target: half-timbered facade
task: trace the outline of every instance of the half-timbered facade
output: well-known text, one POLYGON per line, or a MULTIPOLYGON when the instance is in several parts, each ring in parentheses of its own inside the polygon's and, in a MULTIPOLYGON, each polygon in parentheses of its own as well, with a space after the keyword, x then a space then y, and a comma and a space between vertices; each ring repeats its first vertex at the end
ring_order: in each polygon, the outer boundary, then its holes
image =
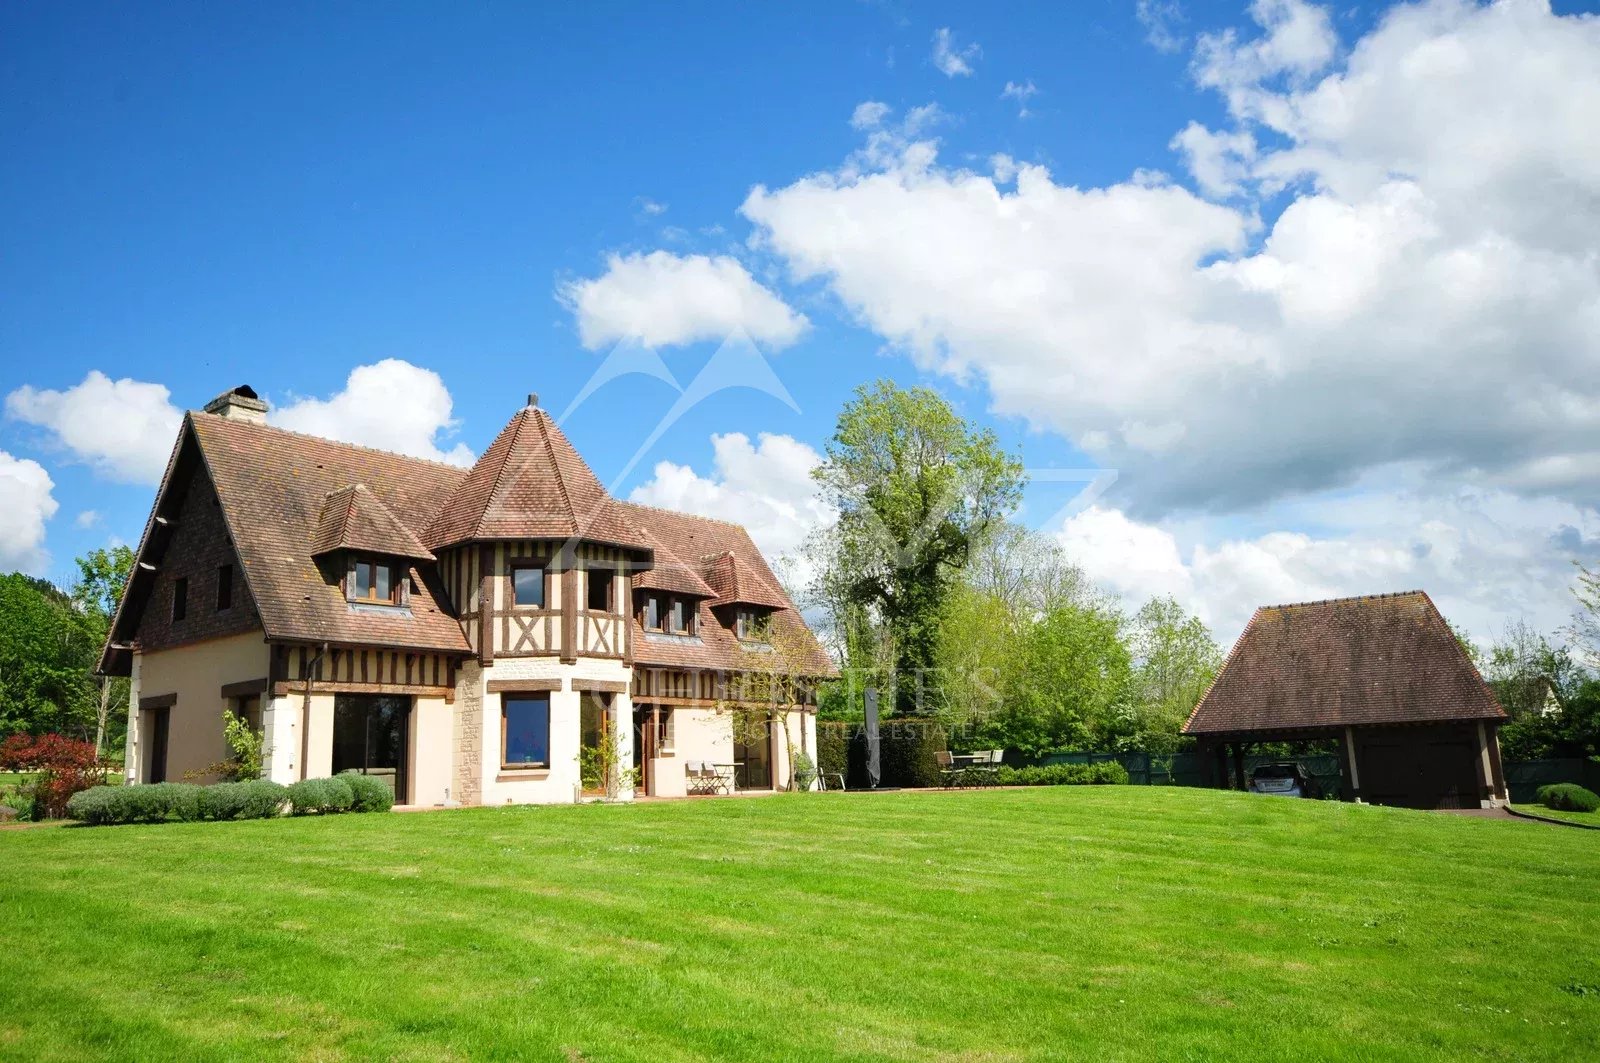
POLYGON ((574 801, 591 792, 677 796, 701 790, 772 789, 789 785, 793 752, 815 753, 814 683, 834 670, 743 527, 613 500, 551 419, 530 399, 470 470, 284 431, 266 424, 266 403, 240 387, 185 417, 100 667, 132 679, 126 774, 132 783, 193 777, 225 760, 224 713, 241 716, 265 734, 265 776, 284 783, 355 769, 391 781, 399 803, 419 806, 574 801))

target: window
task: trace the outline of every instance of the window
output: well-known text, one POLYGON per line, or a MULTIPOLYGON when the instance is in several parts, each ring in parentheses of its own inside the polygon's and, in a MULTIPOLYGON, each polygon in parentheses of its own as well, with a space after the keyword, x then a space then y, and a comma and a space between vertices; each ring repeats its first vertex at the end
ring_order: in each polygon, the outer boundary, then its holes
POLYGON ((543 566, 515 566, 510 570, 513 588, 513 605, 522 607, 544 608, 546 600, 546 572, 543 566))
POLYGON ((186 618, 187 610, 187 577, 178 577, 173 584, 172 617, 173 622, 180 622, 186 618))
POLYGON ((367 558, 357 558, 352 565, 348 597, 353 603, 374 604, 400 604, 403 574, 393 563, 367 558))
POLYGON ((587 609, 591 611, 609 612, 613 608, 611 598, 613 583, 613 572, 609 570, 592 570, 586 571, 587 591, 587 609))
POLYGON ((762 640, 760 625, 764 614, 753 608, 741 607, 735 610, 735 631, 736 637, 742 640, 762 640))
POLYGON ((217 574, 216 610, 220 612, 230 609, 232 604, 232 584, 233 570, 231 564, 226 564, 218 567, 217 574))
POLYGON ((262 727, 260 700, 259 695, 248 695, 232 698, 230 708, 234 716, 243 722, 254 731, 260 731, 262 727))
POLYGON ((502 695, 502 766, 506 768, 549 767, 549 697, 542 695, 502 695))
POLYGON ((649 630, 661 630, 661 598, 656 595, 648 595, 645 600, 643 626, 649 630))
POLYGON ((686 634, 688 630, 688 611, 684 599, 678 598, 672 598, 669 621, 669 632, 676 634, 686 634))

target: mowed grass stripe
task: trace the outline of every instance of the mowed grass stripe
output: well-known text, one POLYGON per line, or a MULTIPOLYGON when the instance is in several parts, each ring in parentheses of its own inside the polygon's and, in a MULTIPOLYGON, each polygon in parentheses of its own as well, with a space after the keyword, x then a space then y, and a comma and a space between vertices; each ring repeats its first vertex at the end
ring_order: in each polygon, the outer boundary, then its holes
POLYGON ((444 813, 0 834, 0 930, 9 955, 0 1001, 0 1058, 123 1058, 976 1059, 1228 1059, 1250 1057, 1375 1059, 1571 1059, 1600 1057, 1600 999, 1570 987, 1598 986, 1600 831, 1165 788, 1109 787, 992 792, 814 795, 617 807, 485 809, 444 813))

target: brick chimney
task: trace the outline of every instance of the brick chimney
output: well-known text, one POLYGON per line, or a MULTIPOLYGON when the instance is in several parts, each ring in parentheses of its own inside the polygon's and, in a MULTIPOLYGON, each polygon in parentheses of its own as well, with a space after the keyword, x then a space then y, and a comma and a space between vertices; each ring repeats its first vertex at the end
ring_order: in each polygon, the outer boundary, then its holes
POLYGON ((227 418, 242 420, 262 424, 266 423, 268 404, 259 398, 256 392, 249 385, 241 385, 221 394, 205 405, 204 412, 218 415, 227 418))

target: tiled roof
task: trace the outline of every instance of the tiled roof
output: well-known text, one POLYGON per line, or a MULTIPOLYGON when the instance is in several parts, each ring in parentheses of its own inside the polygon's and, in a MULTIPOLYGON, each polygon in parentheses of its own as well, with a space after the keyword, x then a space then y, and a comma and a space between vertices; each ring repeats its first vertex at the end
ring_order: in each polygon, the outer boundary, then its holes
POLYGON ((654 557, 654 568, 634 573, 633 584, 635 589, 657 590, 697 598, 713 598, 716 592, 701 576, 695 567, 678 557, 665 547, 650 533, 648 528, 640 528, 640 532, 653 549, 654 557))
POLYGON ((330 493, 325 498, 311 552, 314 557, 338 550, 349 549, 419 560, 434 560, 434 556, 378 499, 366 485, 358 483, 330 493))
MULTIPOLYGON (((780 586, 767 563, 743 527, 734 523, 619 501, 618 508, 638 526, 647 527, 658 542, 678 558, 732 554, 747 562, 748 569, 770 588, 776 602, 772 619, 779 636, 774 640, 791 654, 793 670, 812 676, 836 676, 837 669, 780 586)), ((645 633, 636 616, 632 619, 634 655, 638 665, 739 670, 752 667, 752 654, 771 651, 744 647, 716 614, 709 599, 698 602, 697 627, 699 642, 645 633)))
POLYGON ((389 646, 409 649, 468 650, 466 639, 436 579, 419 580, 408 611, 351 610, 337 585, 338 573, 324 570, 312 556, 327 497, 354 484, 364 484, 374 500, 407 529, 422 528, 466 475, 459 468, 317 438, 243 420, 195 412, 187 416, 212 478, 268 638, 389 646))
POLYGON ((789 608, 789 602, 768 583, 767 579, 752 569, 751 563, 730 550, 705 558, 706 580, 716 591, 716 596, 710 604, 714 607, 735 604, 752 605, 775 609, 789 608))
POLYGON ((1246 733, 1373 724, 1415 723, 1504 718, 1503 711, 1430 598, 1421 591, 1258 608, 1215 680, 1183 728, 1189 734, 1246 733))
POLYGON ((649 549, 634 527, 618 516, 613 500, 547 413, 533 405, 520 410, 477 462, 448 501, 441 506, 423 538, 435 550, 466 541, 526 539, 579 539, 641 550, 649 549))
MULTIPOLYGON (((267 638, 467 653, 470 649, 424 544, 457 542, 468 526, 472 537, 582 538, 636 549, 642 563, 655 553, 657 569, 636 576, 640 586, 654 586, 699 598, 699 639, 658 641, 633 624, 636 658, 642 665, 710 669, 751 667, 751 655, 714 612, 704 559, 726 555, 739 560, 738 586, 763 589, 797 670, 816 677, 836 671, 743 528, 735 524, 612 500, 543 410, 522 409, 472 470, 295 433, 248 420, 202 413, 188 414, 168 470, 169 481, 208 471, 267 638), (416 587, 407 610, 350 609, 331 563, 317 556, 342 546, 414 558, 416 587), (462 504, 470 517, 458 522, 450 509, 462 504), (518 517, 514 507, 525 504, 533 508, 518 517)), ((148 592, 142 569, 134 577, 113 641, 126 639, 148 592)), ((126 652, 108 649, 104 662, 120 670, 127 666, 126 652)))

